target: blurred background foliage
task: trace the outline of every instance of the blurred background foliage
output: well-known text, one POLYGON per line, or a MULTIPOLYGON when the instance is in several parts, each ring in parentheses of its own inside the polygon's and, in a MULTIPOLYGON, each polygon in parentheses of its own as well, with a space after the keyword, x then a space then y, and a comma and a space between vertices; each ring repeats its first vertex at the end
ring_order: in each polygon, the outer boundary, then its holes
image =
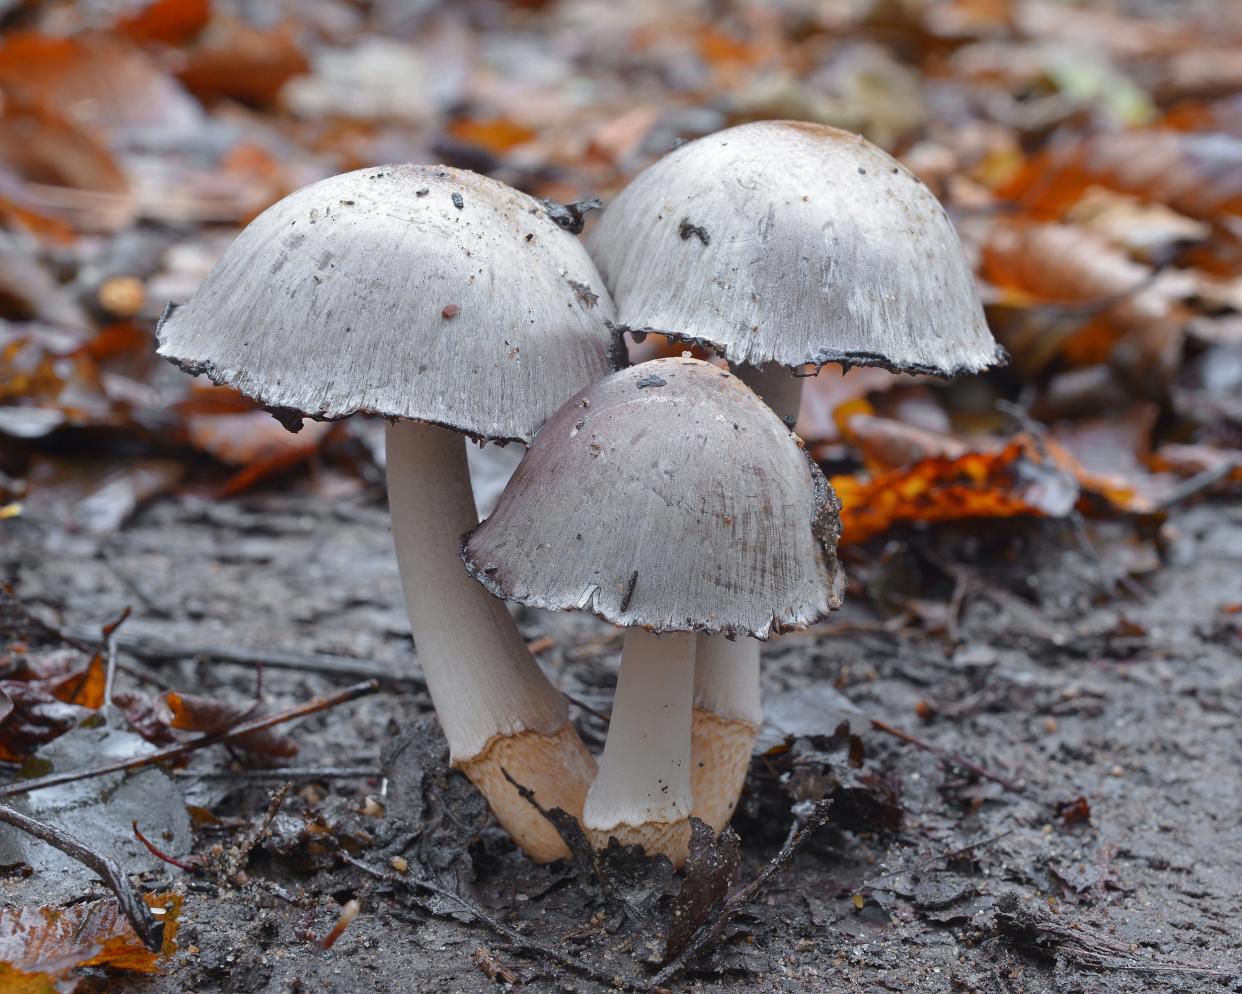
MULTIPOLYGON (((357 418, 292 434, 237 394, 189 379, 153 356, 153 327, 166 301, 186 301, 239 228, 284 194, 329 174, 385 162, 442 162, 490 174, 534 194, 564 201, 611 194, 675 143, 744 121, 788 116, 856 130, 900 158, 942 198, 974 259, 992 327, 1013 358, 1008 368, 954 383, 827 366, 808 388, 798 428, 846 503, 845 543, 857 546, 901 524, 974 517, 1081 514, 1152 521, 1175 502, 1242 483, 1242 5, 1226 2, 1011 0, 626 0, 462 0, 264 0, 0 1, 0 525, 23 515, 97 533, 115 530, 146 500, 172 491, 226 497, 260 486, 296 486, 336 496, 383 485, 376 426, 357 418)), ((652 336, 634 358, 671 348, 652 336)))

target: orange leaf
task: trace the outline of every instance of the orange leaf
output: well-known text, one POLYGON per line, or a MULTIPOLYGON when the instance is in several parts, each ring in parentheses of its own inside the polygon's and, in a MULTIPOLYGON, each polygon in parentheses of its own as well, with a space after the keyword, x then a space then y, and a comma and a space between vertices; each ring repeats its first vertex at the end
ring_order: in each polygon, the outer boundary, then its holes
POLYGON ((112 898, 61 908, 50 906, 0 909, 0 990, 7 992, 67 993, 75 989, 80 979, 74 973, 80 967, 103 966, 132 973, 151 974, 159 973, 159 959, 173 954, 183 896, 172 892, 144 895, 147 906, 163 911, 164 945, 159 954, 145 948, 112 898))
POLYGON ((119 20, 115 25, 115 32, 140 42, 159 42, 176 45, 189 40, 206 26, 211 17, 211 0, 154 0, 143 8, 119 20))
POLYGON ((1077 201, 1091 184, 1161 202, 1182 213, 1210 221, 1222 214, 1242 214, 1242 191, 1235 179, 1242 154, 1242 140, 1225 135, 1206 135, 1152 129, 1094 135, 1070 146, 1055 148, 1035 156, 998 192, 1032 210, 1058 214, 1077 201))
POLYGON ((48 689, 57 700, 94 710, 102 706, 105 692, 107 668, 103 656, 97 654, 86 667, 48 684, 48 689))
POLYGON ((186 63, 178 75, 185 86, 204 100, 227 98, 261 106, 273 104, 285 82, 291 77, 308 72, 309 62, 287 28, 259 29, 237 21, 218 22, 198 45, 186 53, 186 63))
POLYGON ((1176 366, 1182 345, 1183 310, 1160 285, 1150 283, 1151 269, 1132 260, 1095 235, 1073 226, 1020 222, 995 223, 982 250, 981 274, 1023 308, 1036 303, 1068 305, 1055 323, 1029 326, 1005 338, 1017 368, 1030 376, 1060 355, 1073 364, 1088 365, 1112 359, 1142 381, 1167 380, 1176 366))
POLYGON ((1020 435, 996 453, 971 452, 957 458, 935 457, 867 479, 850 476, 835 476, 831 482, 842 503, 842 544, 859 544, 899 523, 945 521, 972 518, 1000 518, 1028 515, 1064 516, 1074 507, 1079 492, 1075 477, 1040 454, 1030 439, 1020 435))
MULTIPOLYGON (((172 728, 209 734, 226 730, 243 721, 258 717, 263 713, 253 701, 242 704, 223 702, 197 695, 167 692, 166 701, 172 713, 170 724, 172 728)), ((298 753, 298 746, 291 738, 274 729, 263 729, 230 740, 232 744, 253 753, 290 759, 298 753)))
POLYGON ((479 146, 500 155, 516 147, 532 141, 537 135, 534 130, 520 123, 504 117, 481 119, 462 118, 451 123, 447 130, 451 137, 463 143, 479 146))

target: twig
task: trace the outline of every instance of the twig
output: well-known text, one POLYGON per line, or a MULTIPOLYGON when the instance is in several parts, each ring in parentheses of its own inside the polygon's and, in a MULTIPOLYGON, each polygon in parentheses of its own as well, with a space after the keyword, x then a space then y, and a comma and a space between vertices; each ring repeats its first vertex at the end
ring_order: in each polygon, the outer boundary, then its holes
MULTIPOLYGON (((420 676, 394 672, 393 667, 358 658, 325 654, 278 650, 264 650, 165 640, 154 636, 121 634, 114 639, 119 649, 145 662, 156 665, 179 662, 194 658, 220 663, 253 667, 258 666, 381 681, 386 684, 408 684, 417 689, 426 689, 425 680, 420 676)), ((89 638, 84 629, 75 627, 66 631, 71 638, 89 638)))
POLYGON ((73 836, 56 827, 28 816, 6 805, 0 804, 0 820, 48 844, 81 863, 98 875, 113 892, 123 913, 146 948, 157 953, 163 946, 163 922, 157 922, 147 906, 132 886, 118 864, 111 858, 91 848, 73 836))
POLYGON ((873 887, 878 882, 907 873, 918 874, 945 860, 953 859, 973 850, 989 846, 1013 834, 1017 829, 1010 829, 993 836, 961 846, 953 850, 935 855, 912 867, 896 869, 863 881, 859 889, 873 887))
POLYGON ((957 754, 927 742, 908 732, 869 716, 868 720, 872 728, 939 757, 950 764, 966 770, 981 778, 994 782, 1016 793, 1024 793, 1025 785, 1010 780, 985 768, 957 754))
MULTIPOLYGON (((572 972, 609 986, 619 979, 616 974, 599 970, 578 959, 570 957, 543 943, 524 935, 514 928, 498 920, 473 902, 425 877, 391 874, 370 865, 340 849, 338 854, 347 862, 373 877, 387 883, 422 889, 452 903, 509 942, 512 951, 546 957, 572 972)), ((444 918, 451 916, 428 907, 429 913, 444 918)), ((400 914, 395 914, 399 920, 404 920, 400 914)), ((626 984, 632 989, 637 989, 633 984, 626 984)))
POLYGON ((202 866, 182 861, 162 851, 146 838, 139 828, 137 820, 133 819, 131 823, 132 832, 135 837, 153 856, 162 861, 178 868, 188 873, 197 874, 202 872, 202 866))
POLYGON ((718 944, 721 931, 727 922, 752 900, 775 875, 788 864, 796 853, 812 835, 828 822, 832 799, 824 798, 817 802, 809 815, 801 825, 795 823, 780 851, 759 873, 754 879, 727 899, 717 916, 698 929, 679 955, 667 964, 650 982, 649 989, 663 987, 703 953, 718 944))
POLYGON ((117 669, 117 652, 115 636, 116 631, 131 615, 132 609, 127 606, 115 621, 104 625, 102 631, 103 638, 98 651, 106 656, 106 675, 103 702, 104 709, 111 708, 115 676, 117 669))
POLYGON ((1239 463, 1233 459, 1224 459, 1218 464, 1200 472, 1182 482, 1154 504, 1157 511, 1167 511, 1211 488, 1230 476, 1239 463))
POLYGON ((0 798, 6 798, 50 787, 116 772, 131 770, 178 758, 191 752, 207 746, 236 739, 295 719, 311 715, 376 692, 379 688, 379 681, 369 680, 291 708, 242 722, 228 729, 205 734, 188 742, 86 769, 74 770, 18 782, 0 788, 0 798))
POLYGON ((290 780, 320 780, 366 778, 377 778, 385 775, 379 767, 279 767, 271 769, 207 771, 177 770, 172 773, 174 777, 187 779, 245 781, 290 780))

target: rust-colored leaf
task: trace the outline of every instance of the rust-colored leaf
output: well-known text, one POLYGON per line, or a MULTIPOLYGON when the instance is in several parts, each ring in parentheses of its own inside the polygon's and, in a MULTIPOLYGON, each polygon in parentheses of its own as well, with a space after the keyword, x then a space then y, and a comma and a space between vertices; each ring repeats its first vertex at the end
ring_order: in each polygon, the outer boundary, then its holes
POLYGON ((1096 185, 1163 203, 1185 215, 1211 221, 1223 214, 1242 214, 1242 186, 1236 181, 1242 161, 1242 140, 1227 136, 1149 129, 1097 135, 1037 154, 999 191, 1002 196, 1017 201, 1030 210, 1059 214, 1077 201, 1090 186, 1096 185))
POLYGON ((116 32, 139 42, 158 42, 173 45, 181 44, 191 39, 208 24, 211 14, 211 0, 155 0, 119 19, 115 25, 116 32))
POLYGON ((175 81, 139 49, 122 38, 106 35, 87 35, 70 38, 25 32, 9 34, 0 45, 0 84, 30 102, 53 108, 77 125, 102 138, 123 137, 129 128, 158 128, 182 132, 194 127, 200 119, 199 109, 175 81))
POLYGON ((1029 322, 1006 335, 1006 343, 1019 370, 1031 376, 1059 356, 1072 365, 1089 365, 1111 360, 1129 372, 1135 380, 1156 393, 1176 369, 1183 338, 1184 311, 1164 287, 1151 281, 1152 269, 1132 260, 1092 233, 1065 225, 1010 222, 993 225, 983 249, 982 274, 1001 291, 1003 301, 1020 310, 1044 308, 1043 320, 1029 322))
POLYGON ((503 154, 516 147, 531 142, 536 136, 536 132, 531 128, 507 117, 493 118, 461 118, 449 124, 448 133, 455 140, 468 144, 479 146, 499 155, 503 154))
POLYGON ((1078 500, 1079 488, 1074 476, 1042 454, 1031 439, 1021 435, 996 452, 971 452, 956 458, 936 457, 866 479, 852 476, 834 476, 831 482, 842 503, 842 544, 858 544, 901 523, 1038 515, 1058 517, 1068 514, 1078 500))
POLYGON ((158 974, 161 960, 173 954, 182 898, 179 894, 169 892, 144 895, 144 902, 158 913, 164 924, 163 949, 157 954, 144 946, 112 898, 66 907, 11 907, 0 910, 0 990, 17 994, 71 993, 82 979, 75 972, 82 967, 105 967, 119 971, 142 974, 158 974))
POLYGON ((260 29, 238 21, 217 19, 212 26, 186 54, 186 62, 178 74, 185 87, 206 101, 225 98, 256 106, 269 106, 273 104, 285 82, 292 77, 309 71, 309 62, 287 27, 260 29))
POLYGON ((932 458, 958 459, 969 451, 969 445, 951 435, 926 429, 894 419, 875 416, 866 401, 855 400, 838 407, 835 416, 842 437, 860 453, 869 472, 879 473, 909 465, 932 458))
POLYGON ((46 215, 69 223, 77 230, 115 230, 127 225, 133 218, 133 204, 126 175, 106 147, 83 128, 42 103, 35 102, 9 87, 0 86, 0 172, 9 171, 25 182, 17 190, 17 204, 30 216, 46 215))
MULTIPOLYGON (((223 702, 197 695, 169 692, 164 699, 172 713, 170 724, 174 729, 211 734, 228 729, 242 721, 252 719, 263 713, 254 702, 241 703, 223 702)), ((298 753, 298 746, 291 738, 274 729, 265 729, 232 739, 231 744, 256 754, 290 759, 298 753)))

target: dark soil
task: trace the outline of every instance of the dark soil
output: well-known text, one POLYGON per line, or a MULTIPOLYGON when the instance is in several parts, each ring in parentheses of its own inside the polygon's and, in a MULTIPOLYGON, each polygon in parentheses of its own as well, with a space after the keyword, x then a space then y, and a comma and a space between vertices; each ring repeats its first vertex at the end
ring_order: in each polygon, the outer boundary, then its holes
MULTIPOLYGON (((803 737, 757 761, 736 827, 742 839, 738 883, 750 880, 786 839, 797 800, 835 790, 832 817, 755 902, 723 928, 719 947, 667 986, 691 991, 1057 991, 1242 990, 1242 730, 1242 503, 1213 503, 1186 509, 1163 529, 1161 567, 1127 525, 1094 526, 1090 535, 1063 522, 1015 522, 939 529, 892 541, 867 562, 846 563, 856 587, 830 634, 785 636, 765 649, 765 690, 775 724, 803 737), (847 764, 848 739, 831 737, 840 717, 826 688, 837 688, 865 712, 986 767, 1021 791, 970 774, 853 719, 866 758, 860 770, 847 764)), ((70 629, 98 627, 128 605, 135 610, 122 632, 183 646, 315 652, 371 660, 398 677, 378 694, 303 722, 292 734, 303 746, 296 767, 390 767, 391 778, 302 776, 242 874, 191 877, 162 863, 143 871, 144 889, 176 884, 187 888, 178 953, 162 977, 93 977, 85 988, 151 992, 333 991, 486 992, 516 981, 532 991, 593 991, 648 984, 658 968, 674 875, 618 858, 611 863, 611 897, 573 866, 534 867, 512 849, 461 778, 444 770, 441 743, 418 718, 430 712, 409 641, 383 507, 368 499, 271 494, 233 503, 161 501, 109 538, 74 535, 31 517, 7 523, 0 572, 44 619, 70 629), (329 951, 317 946, 352 896, 363 911, 329 951), (470 913, 452 894, 475 904, 492 924, 470 913), (400 852, 410 867, 402 876, 389 863, 400 852), (408 884, 419 876, 441 892, 408 884)), ((591 618, 520 613, 526 636, 553 640, 540 659, 575 700, 606 710, 617 643, 613 630, 591 618)), ((197 756, 192 771, 236 773, 194 788, 224 824, 196 829, 194 851, 209 855, 258 823, 278 782, 243 778, 238 758, 218 748, 197 756)), ((188 658, 162 662, 122 652, 123 683, 141 689, 151 676, 169 687, 241 699, 253 693, 254 667, 188 658)), ((271 706, 286 706, 354 680, 265 667, 263 681, 271 706)), ((6 903, 42 904, 41 876, 13 874, 0 883, 6 903)), ((588 741, 599 742, 604 724, 584 709, 577 712, 588 741)))

